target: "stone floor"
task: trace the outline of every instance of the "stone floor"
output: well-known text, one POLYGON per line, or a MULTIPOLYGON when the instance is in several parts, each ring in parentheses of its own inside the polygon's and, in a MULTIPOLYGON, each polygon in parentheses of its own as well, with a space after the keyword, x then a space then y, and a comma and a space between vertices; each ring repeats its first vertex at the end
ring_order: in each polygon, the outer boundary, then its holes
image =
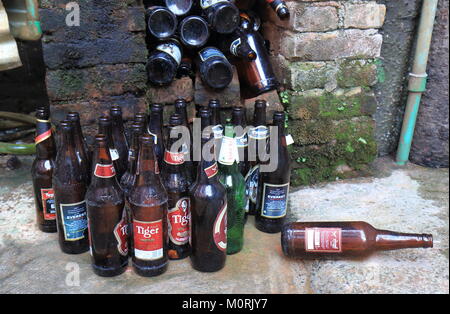
POLYGON ((434 249, 421 249, 379 253, 365 260, 309 261, 290 260, 282 256, 279 235, 269 235, 258 232, 253 226, 253 220, 249 221, 246 231, 246 247, 240 254, 230 257, 224 270, 214 274, 203 274, 192 270, 188 260, 171 263, 167 273, 155 279, 140 278, 130 270, 123 275, 113 279, 105 279, 95 276, 91 270, 89 255, 74 256, 64 255, 59 251, 56 236, 41 233, 34 227, 34 213, 29 170, 31 159, 22 158, 23 166, 19 170, 8 171, 0 161, 0 293, 202 293, 435 293, 449 293, 449 175, 448 170, 431 170, 412 165, 400 169, 388 158, 378 160, 374 165, 375 177, 343 181, 301 189, 292 193, 290 219, 306 221, 329 220, 364 220, 379 228, 406 232, 433 233, 437 242, 434 249))

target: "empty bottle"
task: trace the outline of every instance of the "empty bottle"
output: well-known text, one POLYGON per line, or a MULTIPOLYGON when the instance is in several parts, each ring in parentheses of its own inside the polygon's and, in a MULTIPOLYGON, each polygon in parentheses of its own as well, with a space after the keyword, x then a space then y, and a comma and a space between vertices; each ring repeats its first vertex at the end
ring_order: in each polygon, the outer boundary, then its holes
POLYGON ((239 25, 239 9, 231 1, 225 0, 200 0, 200 5, 203 11, 205 16, 209 23, 212 29, 218 33, 223 34, 229 34, 236 30, 239 25))
POLYGON ((184 165, 187 169, 187 173, 189 176, 188 180, 192 183, 196 173, 196 168, 193 161, 193 140, 192 133, 189 122, 188 118, 187 107, 187 102, 183 99, 178 99, 175 103, 175 111, 180 117, 182 121, 182 124, 189 133, 185 135, 190 137, 188 141, 186 137, 186 141, 183 146, 184 151, 185 155, 185 161, 184 165))
POLYGON ((156 49, 150 54, 147 64, 147 69, 148 79, 151 84, 158 86, 162 86, 170 84, 175 78, 182 59, 182 48, 179 42, 175 39, 171 39, 163 42, 157 45, 156 49))
POLYGON ((220 46, 222 50, 225 54, 235 56, 233 57, 239 58, 250 61, 256 60, 257 54, 252 48, 247 41, 245 34, 238 28, 234 33, 226 38, 221 42, 220 46))
POLYGON ((67 116, 68 121, 72 122, 73 126, 75 149, 76 155, 81 168, 82 174, 86 181, 86 184, 89 185, 91 177, 91 159, 89 155, 89 151, 84 137, 82 131, 79 113, 75 112, 70 112, 67 116))
POLYGON ((205 46, 208 41, 210 34, 208 24, 202 17, 196 16, 190 16, 183 19, 179 26, 179 36, 182 43, 188 48, 193 49, 197 49, 205 46))
POLYGON ((306 259, 319 259, 339 257, 365 257, 377 251, 385 251, 412 248, 433 248, 433 236, 428 234, 418 234, 400 233, 377 229, 365 222, 356 221, 354 222, 299 222, 286 224, 283 228, 281 238, 281 243, 284 254, 288 257, 306 259))
POLYGON ((164 155, 165 151, 163 133, 163 114, 164 106, 161 104, 152 104, 150 110, 150 114, 148 130, 150 134, 154 138, 155 142, 154 150, 159 166, 163 164, 164 155))
POLYGON ((222 52, 216 48, 212 47, 207 47, 199 52, 199 69, 201 78, 204 84, 214 89, 223 89, 230 85, 233 79, 233 70, 232 66, 228 60, 222 52))
POLYGON ((164 0, 167 8, 172 11, 175 15, 179 16, 183 16, 189 13, 191 10, 193 6, 193 0, 164 0))
POLYGON ((110 150, 110 154, 113 161, 114 167, 116 171, 118 179, 120 180, 122 175, 127 171, 123 164, 120 160, 120 156, 114 144, 112 133, 112 122, 111 118, 106 116, 101 116, 98 121, 99 126, 99 130, 98 134, 102 134, 106 136, 108 144, 110 150))
POLYGON ((119 155, 119 162, 121 165, 120 169, 124 172, 117 174, 119 182, 124 173, 128 167, 128 156, 129 148, 127 139, 125 133, 123 118, 122 108, 118 105, 113 105, 110 109, 110 114, 112 122, 112 137, 114 145, 119 155))
POLYGON ((270 6, 275 12, 279 17, 281 20, 289 19, 290 15, 290 12, 284 0, 265 0, 266 3, 270 5, 270 6))
POLYGON ((147 20, 147 26, 149 33, 153 36, 158 39, 167 39, 171 37, 175 34, 177 27, 178 22, 176 16, 172 11, 167 8, 160 6, 154 6, 148 8, 146 12, 147 20))

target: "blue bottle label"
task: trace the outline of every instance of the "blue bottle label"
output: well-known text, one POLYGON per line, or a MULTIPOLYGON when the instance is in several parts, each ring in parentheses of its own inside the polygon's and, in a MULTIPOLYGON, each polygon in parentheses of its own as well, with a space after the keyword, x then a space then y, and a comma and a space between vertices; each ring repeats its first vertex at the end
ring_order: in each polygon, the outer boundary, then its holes
POLYGON ((218 57, 225 58, 225 57, 222 52, 215 48, 208 47, 199 52, 199 55, 201 59, 203 62, 209 59, 214 57, 218 57))
POLYGON ((263 191, 263 195, 262 214, 261 212, 262 217, 274 219, 277 218, 282 218, 286 216, 289 191, 289 183, 281 185, 264 184, 263 191))
POLYGON ((75 241, 79 240, 84 239, 85 235, 85 231, 88 227, 86 202, 84 200, 83 202, 71 204, 60 204, 60 209, 64 231, 65 241, 75 241))

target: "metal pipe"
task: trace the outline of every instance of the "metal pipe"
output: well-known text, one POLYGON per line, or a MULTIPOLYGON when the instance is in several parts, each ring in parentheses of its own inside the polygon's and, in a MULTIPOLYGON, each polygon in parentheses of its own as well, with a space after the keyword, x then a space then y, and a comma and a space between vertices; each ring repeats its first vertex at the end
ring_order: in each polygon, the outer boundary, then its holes
POLYGON ((397 165, 404 165, 408 162, 413 138, 422 95, 426 90, 428 74, 426 73, 431 42, 438 2, 438 0, 424 0, 421 15, 417 43, 412 71, 409 75, 409 84, 408 88, 409 92, 403 125, 397 155, 397 165))

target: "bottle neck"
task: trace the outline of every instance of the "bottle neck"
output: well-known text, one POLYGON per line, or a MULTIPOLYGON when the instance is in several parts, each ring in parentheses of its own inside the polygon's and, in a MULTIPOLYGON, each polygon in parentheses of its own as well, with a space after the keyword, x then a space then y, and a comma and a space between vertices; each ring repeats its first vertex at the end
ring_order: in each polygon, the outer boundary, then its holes
POLYGON ((425 234, 418 234, 400 233, 383 230, 378 230, 376 236, 375 245, 376 249, 381 251, 386 250, 393 250, 411 248, 433 248, 433 236, 425 234))
POLYGON ((38 121, 36 127, 36 136, 35 140, 36 146, 36 154, 37 158, 42 159, 51 159, 55 157, 56 153, 56 148, 55 141, 53 136, 52 127, 50 121, 41 121, 43 122, 38 121))
POLYGON ((157 175, 159 175, 159 167, 155 157, 153 145, 148 143, 146 143, 141 146, 139 154, 137 165, 137 173, 136 171, 137 179, 137 185, 146 185, 150 184, 156 180, 157 175))
POLYGON ((254 122, 254 126, 256 127, 261 126, 265 126, 267 125, 266 114, 266 110, 257 108, 255 111, 254 122))
POLYGON ((131 145, 129 151, 129 155, 128 159, 129 163, 129 173, 133 175, 136 174, 137 168, 137 161, 139 153, 139 139, 140 133, 136 132, 137 133, 133 133, 132 138, 131 145))
MULTIPOLYGON (((211 140, 206 143, 204 142, 202 146, 202 158, 199 164, 198 173, 197 179, 198 177, 198 182, 208 183, 210 184, 218 181, 218 164, 215 157, 215 149, 214 140, 211 140), (203 155, 203 151, 206 149, 210 149, 209 154, 212 160, 206 160, 203 155)), ((202 141, 206 141, 203 138, 202 141)))
POLYGON ((99 187, 112 185, 116 183, 116 170, 114 167, 110 152, 106 142, 98 144, 94 153, 93 163, 92 180, 91 184, 99 187))
POLYGON ((161 140, 162 136, 162 131, 163 119, 162 114, 158 112, 159 113, 151 113, 150 119, 149 122, 149 131, 158 137, 158 140, 161 140))

